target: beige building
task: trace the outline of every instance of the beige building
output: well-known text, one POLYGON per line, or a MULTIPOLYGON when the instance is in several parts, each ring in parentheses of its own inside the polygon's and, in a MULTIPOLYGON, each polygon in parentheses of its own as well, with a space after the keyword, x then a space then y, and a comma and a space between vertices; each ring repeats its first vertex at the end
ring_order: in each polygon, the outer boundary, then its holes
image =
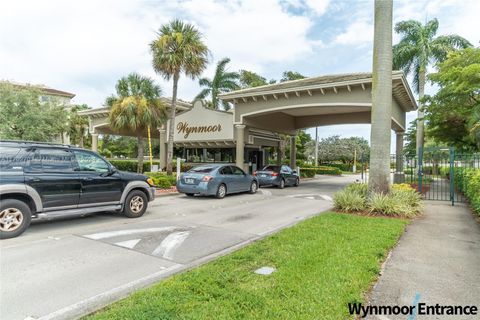
MULTIPOLYGON (((185 102, 179 102, 175 122, 174 145, 183 158, 192 163, 217 162, 230 162, 251 172, 269 162, 268 150, 272 147, 279 147, 280 140, 279 133, 291 136, 290 166, 295 167, 295 137, 297 130, 320 126, 340 124, 355 124, 370 123, 372 103, 371 99, 372 81, 372 73, 352 73, 308 78, 235 91, 220 95, 221 100, 234 104, 233 112, 216 111, 207 108, 198 100, 193 106, 185 102)), ((416 110, 417 105, 403 73, 395 70, 392 74, 393 87, 391 128, 397 136, 396 153, 400 155, 403 151, 403 137, 406 126, 406 112, 416 110)), ((90 131, 94 137, 93 148, 97 148, 98 134, 104 133, 126 135, 132 135, 127 132, 114 132, 108 125, 108 107, 81 112, 90 118, 90 131)), ((166 164, 166 149, 167 125, 159 129, 160 151, 160 162, 162 169, 166 164)), ((398 163, 397 168, 401 173, 403 163, 398 163)), ((165 103, 170 104, 167 98, 165 103)))

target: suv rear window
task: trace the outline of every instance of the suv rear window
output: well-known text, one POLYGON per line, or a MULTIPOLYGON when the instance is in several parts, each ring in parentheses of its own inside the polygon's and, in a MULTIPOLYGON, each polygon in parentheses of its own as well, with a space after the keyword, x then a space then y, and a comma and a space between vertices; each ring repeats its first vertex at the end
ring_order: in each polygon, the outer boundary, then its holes
POLYGON ((190 173, 207 173, 211 172, 214 168, 210 166, 201 166, 193 168, 188 171, 190 173))
POLYGON ((18 167, 19 167, 20 170, 23 166, 23 162, 22 159, 18 159, 17 155, 20 153, 21 148, 19 147, 9 147, 4 146, 0 147, 0 169, 5 170, 12 169, 18 167))
POLYGON ((30 165, 33 170, 40 170, 46 172, 73 172, 73 166, 72 162, 73 158, 73 154, 69 150, 49 148, 43 149, 37 149, 33 158, 30 165))

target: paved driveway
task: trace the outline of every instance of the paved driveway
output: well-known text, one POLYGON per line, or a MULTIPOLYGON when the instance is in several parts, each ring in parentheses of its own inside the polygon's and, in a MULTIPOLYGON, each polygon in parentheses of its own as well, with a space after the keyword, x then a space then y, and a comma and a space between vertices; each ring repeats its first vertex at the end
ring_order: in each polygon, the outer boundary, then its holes
POLYGON ((33 224, 25 234, 18 238, 3 240, 0 245, 1 319, 70 319, 89 312, 114 300, 122 297, 136 289, 151 284, 176 272, 189 268, 236 249, 279 229, 330 208, 333 193, 359 177, 353 176, 338 177, 321 177, 303 182, 298 188, 290 187, 282 190, 274 188, 263 188, 255 195, 246 194, 234 195, 222 199, 175 196, 161 197, 152 202, 146 214, 141 219, 130 219, 107 213, 60 221, 33 224))

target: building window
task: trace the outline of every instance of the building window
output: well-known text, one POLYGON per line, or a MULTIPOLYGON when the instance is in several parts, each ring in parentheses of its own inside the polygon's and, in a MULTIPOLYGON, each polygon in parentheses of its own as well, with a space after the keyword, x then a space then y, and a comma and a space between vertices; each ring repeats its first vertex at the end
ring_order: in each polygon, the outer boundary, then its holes
POLYGON ((199 163, 234 163, 234 148, 185 148, 183 154, 183 158, 186 159, 186 162, 199 163))

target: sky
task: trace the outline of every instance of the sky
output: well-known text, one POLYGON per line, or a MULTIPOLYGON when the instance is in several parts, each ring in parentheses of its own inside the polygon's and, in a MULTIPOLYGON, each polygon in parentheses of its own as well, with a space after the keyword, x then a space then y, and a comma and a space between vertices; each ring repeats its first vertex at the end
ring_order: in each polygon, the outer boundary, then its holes
MULTIPOLYGON (((85 103, 94 108, 102 106, 106 97, 114 93, 116 81, 131 72, 136 72, 154 79, 160 84, 165 96, 171 96, 172 84, 154 73, 149 46, 160 26, 176 18, 192 23, 200 30, 211 53, 210 63, 203 76, 212 77, 216 62, 225 57, 232 59, 228 69, 232 71, 244 69, 256 72, 269 79, 280 79, 283 71, 290 70, 309 76, 355 72, 370 72, 372 64, 373 20, 373 0, 185 0, 150 0, 146 1, 126 0, 91 0, 73 1, 55 0, 29 1, 0 1, 0 79, 35 84, 40 84, 77 94, 72 103, 85 103)), ((478 47, 480 39, 480 0, 394 0, 394 23, 404 20, 413 19, 423 22, 436 17, 440 24, 438 34, 459 34, 478 47)), ((370 125, 340 125, 319 128, 320 138, 336 134, 346 137, 355 136, 370 137, 370 125)), ((183 77, 179 83, 179 98, 189 101, 200 91, 198 81, 183 77)), ((435 88, 427 85, 426 93, 435 93, 435 88)), ((408 113, 407 122, 415 119, 415 113, 408 113)), ((399 41, 398 35, 393 34, 393 44, 399 41)))

